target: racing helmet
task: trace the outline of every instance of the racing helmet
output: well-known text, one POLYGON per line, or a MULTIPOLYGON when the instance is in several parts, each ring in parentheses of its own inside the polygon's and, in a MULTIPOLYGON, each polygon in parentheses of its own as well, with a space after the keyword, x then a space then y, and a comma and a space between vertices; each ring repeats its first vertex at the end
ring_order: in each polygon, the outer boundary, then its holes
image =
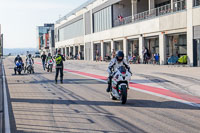
POLYGON ((124 57, 124 55, 123 51, 118 51, 116 57, 117 61, 119 61, 119 62, 123 61, 124 57))

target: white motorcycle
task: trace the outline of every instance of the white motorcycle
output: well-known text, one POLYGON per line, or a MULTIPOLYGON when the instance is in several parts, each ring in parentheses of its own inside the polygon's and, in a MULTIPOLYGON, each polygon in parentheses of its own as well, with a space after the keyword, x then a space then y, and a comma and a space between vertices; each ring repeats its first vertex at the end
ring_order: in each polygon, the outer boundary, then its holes
POLYGON ((131 79, 131 73, 123 66, 120 67, 114 72, 112 80, 112 86, 111 90, 110 95, 113 101, 114 100, 120 100, 122 104, 125 104, 127 101, 127 94, 129 86, 129 83, 131 79))
POLYGON ((47 67, 47 72, 52 72, 54 62, 53 59, 49 59, 51 60, 48 60, 47 67))

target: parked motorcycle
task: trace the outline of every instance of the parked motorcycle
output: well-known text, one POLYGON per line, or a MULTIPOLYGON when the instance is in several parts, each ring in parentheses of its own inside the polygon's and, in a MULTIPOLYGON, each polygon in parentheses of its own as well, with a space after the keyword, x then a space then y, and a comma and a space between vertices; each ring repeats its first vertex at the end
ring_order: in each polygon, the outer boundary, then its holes
POLYGON ((23 71, 23 63, 18 61, 17 60, 16 65, 14 68, 15 76, 17 73, 17 71, 20 76, 21 74, 22 69, 23 71))
POLYGON ((129 86, 129 83, 131 79, 131 73, 123 66, 120 67, 114 72, 112 80, 112 86, 111 90, 110 95, 113 101, 114 100, 120 100, 122 104, 125 104, 127 101, 127 94, 129 86))
POLYGON ((47 66, 47 72, 52 72, 54 62, 52 58, 51 60, 48 61, 47 66))

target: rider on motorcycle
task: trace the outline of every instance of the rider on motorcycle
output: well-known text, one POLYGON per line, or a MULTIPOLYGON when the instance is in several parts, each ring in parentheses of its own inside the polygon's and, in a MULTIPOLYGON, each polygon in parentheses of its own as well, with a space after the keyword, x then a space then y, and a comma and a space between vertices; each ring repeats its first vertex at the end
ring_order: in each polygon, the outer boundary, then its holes
POLYGON ((52 58, 51 53, 48 53, 48 55, 46 59, 46 63, 48 66, 47 67, 49 68, 48 62, 51 60, 54 62, 53 57, 52 58))
MULTIPOLYGON (((14 71, 15 71, 15 75, 18 67, 20 67, 20 69, 24 69, 24 64, 22 58, 20 57, 20 55, 17 55, 17 57, 15 58, 14 63, 15 63, 14 71), (20 67, 20 65, 23 65, 20 67), (19 63, 19 64, 18 63, 19 63), (18 65, 17 64, 18 64, 18 65)), ((21 72, 21 71, 20 72, 21 72)))
POLYGON ((30 60, 31 64, 34 64, 34 61, 31 54, 29 54, 26 59, 26 67, 30 60))
POLYGON ((17 55, 17 56, 14 61, 15 65, 17 61, 23 63, 23 61, 21 57, 19 56, 21 55, 17 55))
POLYGON ((109 62, 108 70, 107 70, 109 74, 108 81, 108 87, 106 91, 109 92, 111 91, 111 87, 113 75, 113 72, 115 72, 115 70, 121 66, 125 66, 128 71, 132 74, 130 70, 130 67, 124 58, 124 54, 123 51, 118 51, 116 57, 112 59, 110 63, 109 62))

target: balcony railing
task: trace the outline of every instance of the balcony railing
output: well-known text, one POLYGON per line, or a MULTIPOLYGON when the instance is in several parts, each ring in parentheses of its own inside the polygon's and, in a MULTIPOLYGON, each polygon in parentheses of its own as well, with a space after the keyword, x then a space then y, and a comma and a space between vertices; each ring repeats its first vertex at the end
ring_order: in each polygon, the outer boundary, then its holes
POLYGON ((200 6, 200 0, 194 0, 194 7, 199 6, 200 6))
POLYGON ((156 17, 171 13, 184 10, 186 9, 186 4, 185 0, 181 0, 183 1, 174 2, 173 4, 173 8, 172 9, 171 4, 169 4, 153 9, 149 11, 147 11, 137 14, 136 13, 133 17, 131 16, 124 18, 115 20, 114 25, 114 27, 127 24, 132 23, 143 20, 156 17))

